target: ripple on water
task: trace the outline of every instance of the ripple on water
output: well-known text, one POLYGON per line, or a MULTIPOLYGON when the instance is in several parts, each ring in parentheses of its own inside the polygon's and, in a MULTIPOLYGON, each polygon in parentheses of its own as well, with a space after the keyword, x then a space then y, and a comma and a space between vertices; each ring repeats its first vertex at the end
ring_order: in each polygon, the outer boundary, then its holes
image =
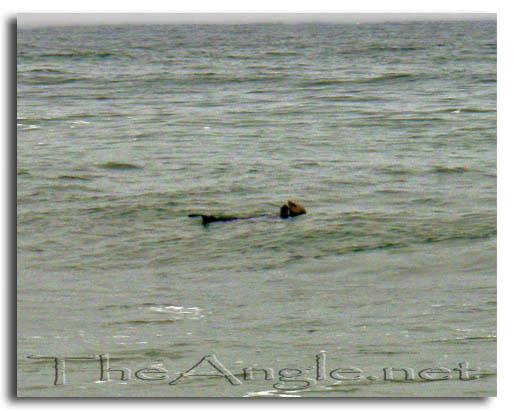
POLYGON ((124 319, 119 319, 115 321, 109 321, 108 325, 128 325, 135 326, 157 324, 172 324, 178 321, 193 320, 199 320, 205 317, 203 310, 199 307, 190 307, 170 305, 156 305, 152 303, 145 303, 138 305, 110 305, 108 309, 106 306, 103 310, 116 311, 112 316, 122 317, 124 319), (122 313, 119 312, 121 309, 122 313))
POLYGON ((142 169, 143 167, 139 165, 135 164, 128 163, 122 162, 111 161, 98 165, 102 168, 114 170, 131 170, 142 169))

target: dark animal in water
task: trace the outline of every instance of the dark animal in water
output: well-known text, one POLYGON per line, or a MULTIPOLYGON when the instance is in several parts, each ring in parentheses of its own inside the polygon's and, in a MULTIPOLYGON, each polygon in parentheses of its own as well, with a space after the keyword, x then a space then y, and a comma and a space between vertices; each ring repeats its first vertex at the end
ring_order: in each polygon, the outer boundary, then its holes
MULTIPOLYGON (((244 217, 226 216, 218 216, 199 214, 188 214, 189 217, 202 217, 202 223, 204 226, 213 222, 223 222, 237 220, 250 219, 260 217, 273 217, 273 215, 264 215, 244 217)), ((279 217, 284 219, 289 218, 295 217, 299 215, 306 214, 306 211, 304 207, 293 201, 288 201, 287 205, 284 204, 281 208, 279 217)))

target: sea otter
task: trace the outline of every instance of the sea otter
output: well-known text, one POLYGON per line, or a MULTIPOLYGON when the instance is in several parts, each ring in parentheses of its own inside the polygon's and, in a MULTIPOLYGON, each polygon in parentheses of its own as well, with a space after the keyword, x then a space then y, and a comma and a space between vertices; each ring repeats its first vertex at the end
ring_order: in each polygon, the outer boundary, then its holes
MULTIPOLYGON (((210 223, 215 222, 223 222, 237 220, 257 218, 264 217, 274 217, 274 215, 264 215, 244 217, 226 216, 218 216, 199 214, 188 214, 189 217, 202 217, 202 224, 205 226, 210 223)), ((280 209, 280 213, 279 217, 284 219, 289 218, 295 217, 299 215, 306 214, 305 208, 299 204, 293 201, 288 201, 287 206, 285 203, 280 209)))

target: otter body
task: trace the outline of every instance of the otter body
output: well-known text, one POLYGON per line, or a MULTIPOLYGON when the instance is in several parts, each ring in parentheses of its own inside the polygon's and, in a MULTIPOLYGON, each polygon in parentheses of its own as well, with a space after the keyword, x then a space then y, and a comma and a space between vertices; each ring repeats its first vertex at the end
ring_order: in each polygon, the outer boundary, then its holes
MULTIPOLYGON (((264 215, 249 217, 222 216, 217 216, 200 214, 189 214, 188 216, 192 218, 195 217, 202 217, 202 224, 205 226, 213 222, 224 222, 236 220, 250 219, 254 218, 265 217, 275 217, 272 215, 264 215)), ((293 201, 288 201, 287 205, 283 205, 280 210, 280 218, 284 219, 289 218, 295 217, 302 214, 306 214, 306 211, 304 207, 293 201)))

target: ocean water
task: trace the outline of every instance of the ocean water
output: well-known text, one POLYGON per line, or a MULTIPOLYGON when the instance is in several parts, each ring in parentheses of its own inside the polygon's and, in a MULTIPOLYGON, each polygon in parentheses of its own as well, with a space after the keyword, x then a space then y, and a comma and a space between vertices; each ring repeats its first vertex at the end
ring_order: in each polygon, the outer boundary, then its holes
POLYGON ((495 396, 496 388, 496 21, 436 22, 391 24, 361 24, 112 26, 17 29, 17 387, 19 396, 123 396, 166 397, 231 396, 369 397, 374 396, 495 396), (276 214, 287 199, 305 205, 308 214, 290 220, 272 218, 215 223, 205 227, 188 213, 251 215, 276 214))

